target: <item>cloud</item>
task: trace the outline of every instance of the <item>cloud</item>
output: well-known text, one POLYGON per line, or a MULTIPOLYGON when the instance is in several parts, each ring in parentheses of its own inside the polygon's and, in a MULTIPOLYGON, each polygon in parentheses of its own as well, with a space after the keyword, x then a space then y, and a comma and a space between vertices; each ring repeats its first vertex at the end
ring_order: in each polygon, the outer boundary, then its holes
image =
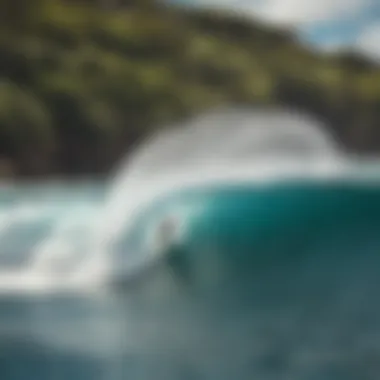
POLYGON ((351 17, 370 6, 373 0, 195 0, 196 5, 203 5, 209 7, 220 7, 235 10, 254 15, 268 22, 283 25, 300 26, 329 20, 347 18, 351 17))
POLYGON ((366 0, 272 0, 258 6, 258 15, 271 22, 281 24, 300 25, 327 21, 336 18, 345 18, 349 17, 362 9, 366 2, 366 0))
POLYGON ((377 60, 380 61, 380 22, 371 25, 363 29, 363 30, 354 43, 354 47, 356 50, 377 60))

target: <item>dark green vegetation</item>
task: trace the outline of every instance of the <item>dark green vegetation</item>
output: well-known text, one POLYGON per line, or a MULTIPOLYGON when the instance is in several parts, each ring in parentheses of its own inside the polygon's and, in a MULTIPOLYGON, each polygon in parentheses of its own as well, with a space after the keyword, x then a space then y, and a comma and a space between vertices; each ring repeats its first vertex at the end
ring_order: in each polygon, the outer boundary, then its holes
POLYGON ((29 176, 61 174, 105 173, 133 145, 151 130, 201 111, 226 104, 289 104, 308 110, 322 118, 348 149, 360 152, 374 152, 380 150, 380 68, 361 57, 350 54, 330 56, 318 54, 301 45, 289 31, 274 30, 255 21, 242 19, 233 14, 202 11, 186 11, 152 4, 149 0, 124 3, 123 7, 108 7, 112 1, 0 0, 0 174, 5 175, 29 176))

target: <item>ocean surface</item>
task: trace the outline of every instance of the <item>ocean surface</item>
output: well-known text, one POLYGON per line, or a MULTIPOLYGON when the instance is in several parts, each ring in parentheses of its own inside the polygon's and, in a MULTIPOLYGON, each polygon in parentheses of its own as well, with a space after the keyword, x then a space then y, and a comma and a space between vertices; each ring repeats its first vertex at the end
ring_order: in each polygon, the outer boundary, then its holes
MULTIPOLYGON (((296 128, 291 141, 318 153, 303 159, 287 160, 283 152, 294 152, 295 145, 278 144, 279 131, 266 128, 267 140, 260 139, 264 134, 240 131, 241 139, 232 140, 227 131, 221 132, 221 142, 228 141, 229 149, 227 155, 214 132, 202 126, 201 135, 184 130, 177 139, 164 138, 141 152, 110 181, 54 182, 3 184, 0 188, 0 380, 78 380, 232 380, 378 380, 380 376, 380 166, 377 160, 357 161, 335 156, 336 148, 326 145, 323 133, 300 133, 296 128), (248 160, 244 145, 248 140, 247 132, 263 157, 267 151, 279 153, 280 160, 248 160), (194 158, 202 157, 202 141, 208 150, 196 165, 180 162, 191 137, 194 158), (160 235, 159 225, 168 219, 175 224, 168 237, 160 235), (167 171, 167 161, 173 163, 173 156, 178 158, 174 170, 167 171)), ((258 122, 251 114, 248 124, 258 122)))

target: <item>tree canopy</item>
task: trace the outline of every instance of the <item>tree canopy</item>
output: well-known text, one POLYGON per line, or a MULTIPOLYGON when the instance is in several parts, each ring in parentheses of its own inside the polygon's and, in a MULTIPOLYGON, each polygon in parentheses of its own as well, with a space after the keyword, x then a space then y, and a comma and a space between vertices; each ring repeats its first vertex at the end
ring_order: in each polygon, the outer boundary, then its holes
POLYGON ((0 0, 0 160, 9 162, 16 175, 31 175, 104 173, 134 144, 152 130, 213 107, 230 104, 288 105, 301 108, 322 118, 348 149, 358 152, 374 152, 380 150, 380 68, 369 60, 351 52, 330 55, 318 53, 301 45, 291 30, 276 30, 257 21, 228 13, 183 9, 156 4, 152 1, 81 0, 0 0))

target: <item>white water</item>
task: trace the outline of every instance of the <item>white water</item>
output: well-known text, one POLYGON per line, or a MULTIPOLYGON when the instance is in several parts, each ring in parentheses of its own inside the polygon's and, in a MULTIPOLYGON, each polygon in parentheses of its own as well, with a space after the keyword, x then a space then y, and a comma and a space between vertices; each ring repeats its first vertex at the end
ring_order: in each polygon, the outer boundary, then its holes
MULTIPOLYGON (((5 186, 1 192, 9 193, 12 200, 0 204, 0 292, 41 292, 63 290, 97 290, 112 274, 112 263, 109 259, 114 243, 132 226, 136 216, 146 203, 158 196, 179 188, 219 183, 248 182, 253 184, 293 177, 298 178, 335 178, 347 176, 350 167, 333 142, 315 121, 296 113, 232 110, 207 115, 153 137, 126 162, 122 163, 115 177, 111 180, 106 203, 92 197, 90 190, 78 191, 74 186, 61 190, 61 198, 57 197, 57 191, 40 185, 32 194, 21 187, 5 186), (5 264, 13 254, 23 256, 24 260, 10 266, 5 264), (17 187, 21 195, 15 194, 17 187)), ((196 211, 186 208, 174 211, 179 214, 196 211)))

